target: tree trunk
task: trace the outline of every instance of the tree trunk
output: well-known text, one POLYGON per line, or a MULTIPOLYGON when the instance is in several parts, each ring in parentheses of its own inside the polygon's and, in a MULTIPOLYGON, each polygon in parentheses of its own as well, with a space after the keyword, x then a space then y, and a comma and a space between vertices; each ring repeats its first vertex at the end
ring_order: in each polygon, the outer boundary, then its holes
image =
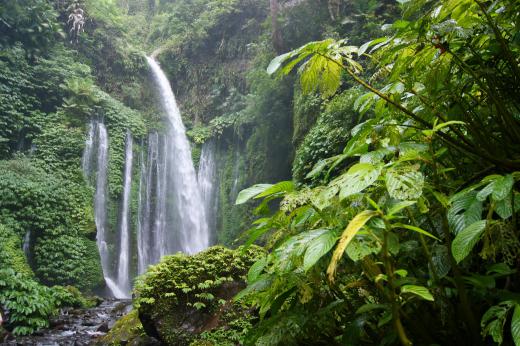
POLYGON ((284 49, 283 40, 279 26, 278 22, 278 18, 279 8, 278 0, 270 0, 270 10, 272 30, 272 43, 275 50, 277 54, 283 53, 284 49))

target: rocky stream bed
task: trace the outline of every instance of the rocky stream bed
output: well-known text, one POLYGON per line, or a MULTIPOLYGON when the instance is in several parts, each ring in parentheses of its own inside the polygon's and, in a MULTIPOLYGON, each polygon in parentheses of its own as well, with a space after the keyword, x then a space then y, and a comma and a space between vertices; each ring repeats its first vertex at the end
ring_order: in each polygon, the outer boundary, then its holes
POLYGON ((59 316, 51 320, 49 329, 42 330, 31 336, 12 338, 2 341, 0 339, 0 345, 11 346, 17 345, 40 346, 82 346, 95 344, 98 338, 105 335, 115 323, 117 319, 126 314, 132 309, 131 300, 105 300, 99 305, 93 308, 87 309, 63 309, 59 316))

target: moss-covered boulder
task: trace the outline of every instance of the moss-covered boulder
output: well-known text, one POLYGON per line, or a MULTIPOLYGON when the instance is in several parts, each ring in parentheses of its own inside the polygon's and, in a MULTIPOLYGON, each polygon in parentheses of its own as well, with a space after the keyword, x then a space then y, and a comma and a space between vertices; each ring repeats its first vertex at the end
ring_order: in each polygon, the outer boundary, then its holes
POLYGON ((245 276, 249 268, 262 253, 262 249, 254 246, 247 249, 242 248, 231 250, 221 246, 214 246, 201 253, 191 256, 179 254, 164 257, 160 263, 151 267, 146 274, 139 278, 136 287, 137 298, 135 302, 142 325, 147 334, 168 345, 188 345, 204 340, 205 345, 214 345, 236 344, 236 338, 243 334, 250 324, 251 314, 249 309, 233 301, 233 297, 245 287, 245 276))
POLYGON ((103 345, 117 346, 122 345, 137 345, 141 346, 146 345, 146 346, 161 345, 158 341, 148 336, 147 336, 139 319, 137 310, 134 309, 129 313, 118 320, 106 335, 100 338, 95 344, 100 346, 103 345))

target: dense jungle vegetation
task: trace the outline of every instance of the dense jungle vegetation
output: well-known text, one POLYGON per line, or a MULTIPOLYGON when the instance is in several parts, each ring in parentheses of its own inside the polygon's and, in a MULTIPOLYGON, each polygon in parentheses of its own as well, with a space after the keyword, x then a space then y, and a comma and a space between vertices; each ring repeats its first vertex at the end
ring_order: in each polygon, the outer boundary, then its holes
MULTIPOLYGON (((167 74, 182 112, 195 166, 199 165, 202 145, 215 142, 217 217, 212 247, 196 255, 172 254, 135 279, 132 310, 98 344, 144 344, 145 336, 167 345, 520 345, 520 2, 513 0, 5 0, 0 3, 0 315, 0 342, 49 327, 49 320, 65 307, 91 308, 105 289, 94 220, 95 176, 84 175, 82 158, 90 120, 103 120, 110 137, 107 208, 110 251, 116 251, 125 159, 125 137, 130 130, 135 140, 135 158, 147 153, 147 134, 162 130, 161 113, 145 57, 153 55, 167 74)), ((139 223, 140 172, 134 167, 130 207, 132 230, 139 223)))

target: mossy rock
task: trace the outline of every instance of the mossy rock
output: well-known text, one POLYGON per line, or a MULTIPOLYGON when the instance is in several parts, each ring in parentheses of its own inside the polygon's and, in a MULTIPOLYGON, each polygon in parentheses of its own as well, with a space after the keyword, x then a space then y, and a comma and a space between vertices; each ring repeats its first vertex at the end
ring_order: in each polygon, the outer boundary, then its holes
POLYGON ((106 335, 97 340, 96 345, 109 345, 113 346, 124 345, 161 345, 158 341, 146 335, 138 316, 137 310, 134 309, 129 313, 118 320, 106 335))
POLYGON ((199 339, 202 334, 221 329, 231 330, 238 328, 244 328, 244 324, 237 323, 237 320, 249 321, 251 313, 248 308, 233 301, 233 297, 245 287, 245 277, 249 268, 259 257, 264 252, 260 247, 252 246, 247 249, 241 248, 231 250, 221 246, 214 246, 201 253, 191 256, 179 253, 175 255, 165 256, 159 264, 152 266, 146 274, 139 278, 136 287, 137 298, 134 305, 138 307, 138 313, 144 329, 148 335, 155 337, 167 345, 187 345, 199 339))

